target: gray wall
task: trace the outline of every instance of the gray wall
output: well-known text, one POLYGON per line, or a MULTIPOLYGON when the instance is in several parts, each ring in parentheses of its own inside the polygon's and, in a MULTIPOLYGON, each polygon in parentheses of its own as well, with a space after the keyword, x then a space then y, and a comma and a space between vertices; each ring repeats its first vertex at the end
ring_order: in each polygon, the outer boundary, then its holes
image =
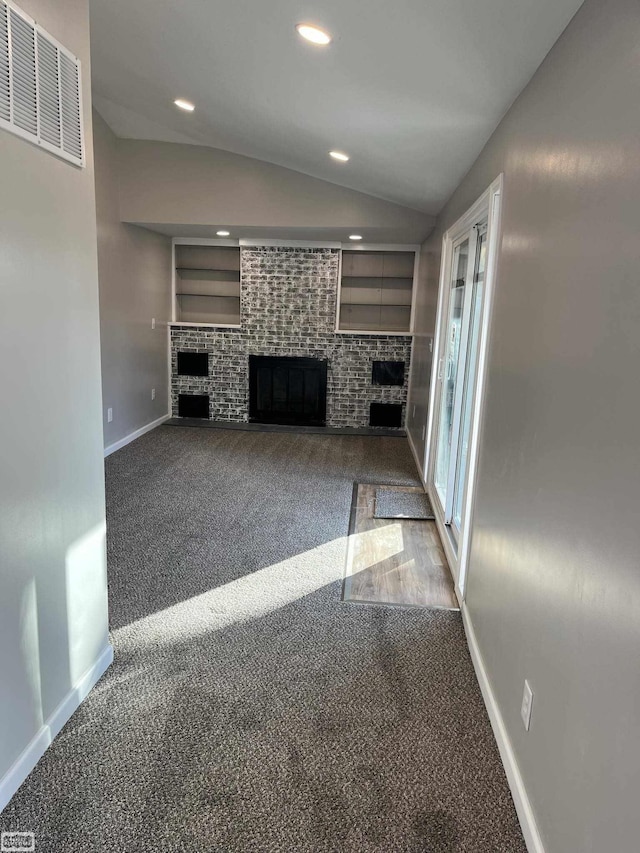
POLYGON ((638 232, 640 201, 640 73, 639 69, 640 5, 636 0, 587 0, 520 98, 516 102, 439 218, 438 231, 425 249, 439 255, 443 230, 454 222, 499 173, 504 171, 503 233, 495 301, 467 602, 482 654, 548 853, 634 853, 640 831, 637 801, 640 773, 639 707, 640 589, 638 515, 640 480, 638 369, 640 362, 640 243, 638 232), (531 730, 526 733, 518 716, 525 676, 535 692, 531 730))
POLYGON ((21 7, 82 60, 87 167, 81 170, 6 132, 0 131, 0 378, 2 397, 0 488, 0 778, 4 775, 70 690, 108 645, 104 531, 105 517, 102 446, 96 233, 91 121, 88 9, 86 0, 21 0, 21 7))
POLYGON ((94 112, 94 135, 102 371, 104 441, 105 448, 168 413, 168 338, 167 325, 170 318, 171 284, 171 242, 169 238, 120 221, 118 191, 118 141, 101 117, 94 112), (107 410, 113 408, 113 422, 107 423, 107 410), (156 388, 156 399, 151 399, 151 388, 156 388), (152 318, 156 319, 156 328, 152 330, 152 318))
POLYGON ((356 229, 368 240, 413 243, 421 242, 431 231, 434 219, 429 215, 284 168, 228 152, 197 146, 121 139, 120 143, 121 187, 120 207, 122 220, 130 223, 181 226, 188 226, 186 230, 173 226, 167 231, 175 235, 200 236, 194 226, 208 226, 201 236, 214 236, 215 227, 242 227, 241 236, 265 236, 286 238, 345 239, 356 229))

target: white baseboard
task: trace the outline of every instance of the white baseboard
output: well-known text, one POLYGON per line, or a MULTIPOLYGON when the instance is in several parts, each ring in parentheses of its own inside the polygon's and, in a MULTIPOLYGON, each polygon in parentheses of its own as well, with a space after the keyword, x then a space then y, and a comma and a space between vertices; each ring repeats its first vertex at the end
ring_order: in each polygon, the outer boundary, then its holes
POLYGON ((474 629, 466 606, 463 602, 461 609, 464 627, 472 660, 492 727, 525 841, 529 853, 545 853, 544 847, 533 812, 504 721, 491 685, 478 645, 474 629))
POLYGON ((42 726, 13 765, 0 780, 0 812, 4 809, 18 789, 29 775, 54 739, 113 661, 113 648, 109 643, 93 665, 71 689, 60 704, 42 726))
MULTIPOLYGON (((545 853, 543 843, 536 822, 533 810, 530 803, 505 724, 490 683, 478 645, 473 625, 461 592, 456 582, 455 590, 461 610, 468 645, 476 674, 498 747, 525 841, 529 853, 545 853)), ((422 464, 410 433, 407 429, 407 437, 424 489, 429 493, 422 464)))
POLYGON ((105 458, 143 435, 159 426, 170 418, 171 414, 169 413, 129 434, 123 438, 108 446, 104 450, 104 456, 105 458))
POLYGON ((426 482, 425 478, 425 474, 423 470, 423 462, 420 460, 410 432, 407 428, 406 434, 409 445, 418 469, 419 475, 425 491, 428 491, 426 482))

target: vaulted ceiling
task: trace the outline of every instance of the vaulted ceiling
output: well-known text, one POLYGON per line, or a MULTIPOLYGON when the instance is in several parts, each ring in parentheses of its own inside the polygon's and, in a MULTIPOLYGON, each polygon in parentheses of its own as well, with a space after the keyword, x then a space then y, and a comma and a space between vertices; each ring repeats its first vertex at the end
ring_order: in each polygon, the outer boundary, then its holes
POLYGON ((579 0, 304 0, 91 0, 92 68, 94 103, 118 136, 210 146, 260 159, 429 213, 437 213, 467 171, 511 103, 520 92, 580 5, 579 0), (298 22, 312 22, 332 33, 333 42, 324 49, 301 40, 294 29, 298 22), (178 97, 190 99, 197 108, 189 115, 172 105, 178 97), (347 152, 351 159, 342 165, 328 157, 331 148, 347 152))

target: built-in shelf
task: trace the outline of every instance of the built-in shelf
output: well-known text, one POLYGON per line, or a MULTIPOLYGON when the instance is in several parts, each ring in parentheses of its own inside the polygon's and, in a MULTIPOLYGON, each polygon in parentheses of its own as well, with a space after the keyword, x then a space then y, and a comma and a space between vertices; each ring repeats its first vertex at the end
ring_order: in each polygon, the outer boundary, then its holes
POLYGON ((240 269, 234 270, 203 268, 189 267, 176 267, 176 270, 180 273, 196 273, 200 272, 211 273, 221 276, 228 272, 230 280, 234 279, 239 280, 240 269))
POLYGON ((360 329, 340 329, 336 330, 336 334, 343 335, 371 335, 398 336, 407 337, 410 333, 405 330, 403 331, 398 331, 374 329, 365 329, 364 327, 360 329))
POLYGON ((242 325, 238 324, 219 323, 201 322, 177 321, 173 321, 168 324, 171 327, 204 327, 221 328, 240 329, 242 325))
POLYGON ((381 334, 410 334, 414 281, 415 251, 351 251, 345 250, 342 254, 342 269, 337 328, 337 332, 381 334))
POLYGON ((240 251, 238 247, 177 244, 175 248, 174 307, 173 325, 225 327, 239 328, 241 323, 240 310, 240 251))

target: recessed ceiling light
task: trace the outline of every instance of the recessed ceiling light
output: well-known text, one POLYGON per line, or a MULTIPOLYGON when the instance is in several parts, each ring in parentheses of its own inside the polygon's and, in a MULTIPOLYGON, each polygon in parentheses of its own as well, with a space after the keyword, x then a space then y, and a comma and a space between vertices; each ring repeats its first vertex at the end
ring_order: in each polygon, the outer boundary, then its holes
POLYGON ((332 40, 331 36, 327 33, 319 28, 308 24, 301 23, 296 25, 296 29, 299 35, 306 40, 314 44, 324 46, 328 45, 332 40))
POLYGON ((358 241, 362 239, 362 236, 360 235, 354 235, 356 234, 348 236, 350 237, 348 238, 353 241, 358 241))
POLYGON ((228 237, 230 234, 230 232, 226 230, 221 230, 216 232, 218 237, 228 237))
POLYGON ((342 152, 338 151, 330 151, 329 153, 332 158, 341 162, 346 162, 350 159, 348 155, 342 152))
POLYGON ((177 107, 185 111, 189 112, 193 112, 195 108, 194 104, 186 100, 182 99, 175 99, 174 103, 177 107))

